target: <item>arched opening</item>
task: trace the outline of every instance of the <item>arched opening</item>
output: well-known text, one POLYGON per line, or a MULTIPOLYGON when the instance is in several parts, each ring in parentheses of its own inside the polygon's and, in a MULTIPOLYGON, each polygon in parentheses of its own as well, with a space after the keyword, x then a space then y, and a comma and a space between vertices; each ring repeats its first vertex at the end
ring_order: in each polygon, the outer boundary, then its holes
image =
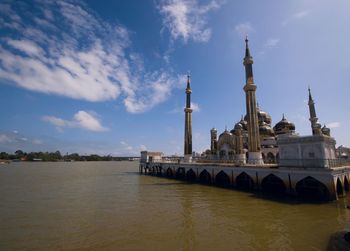
POLYGON ((195 172, 191 169, 186 173, 186 179, 191 182, 195 182, 196 180, 196 176, 195 172))
POLYGON ((185 168, 180 167, 180 168, 177 169, 176 173, 175 177, 176 175, 176 179, 185 179, 185 168))
POLYGON ((347 193, 350 189, 349 184, 349 182, 346 176, 344 178, 344 189, 347 193))
POLYGON ((168 168, 166 172, 166 176, 169 178, 172 178, 173 176, 173 170, 170 168, 168 168))
POLYGON ((162 169, 164 169, 160 166, 158 166, 157 171, 157 176, 162 176, 162 169))
POLYGON ((296 183, 296 191, 298 195, 300 198, 308 200, 321 201, 329 200, 329 191, 327 187, 324 184, 312 177, 309 176, 305 178, 296 183))
POLYGON ((153 165, 151 169, 151 173, 153 176, 156 172, 156 170, 154 166, 153 165))
POLYGON ((208 171, 204 170, 200 173, 200 175, 199 179, 200 183, 205 184, 211 184, 211 176, 208 171))
POLYGON ((266 157, 264 153, 262 153, 263 162, 266 163, 267 163, 266 157))
POLYGON ((337 178, 336 187, 337 191, 337 195, 339 196, 343 196, 343 187, 341 182, 339 178, 337 178))
POLYGON ((269 152, 267 155, 267 163, 275 163, 276 162, 275 157, 273 154, 274 153, 269 152))
POLYGON ((253 189, 254 187, 254 182, 252 178, 247 174, 247 173, 243 172, 237 176, 236 181, 236 185, 238 189, 247 190, 253 189))
POLYGON ((246 159, 250 158, 249 157, 249 152, 247 151, 245 155, 246 155, 246 159))
POLYGON ((281 194, 285 193, 286 189, 286 187, 282 179, 273 174, 271 174, 267 176, 262 180, 261 185, 262 191, 277 194, 281 194))
POLYGON ((216 175, 215 180, 216 185, 224 187, 226 187, 230 186, 230 179, 228 175, 223 171, 221 171, 216 175))

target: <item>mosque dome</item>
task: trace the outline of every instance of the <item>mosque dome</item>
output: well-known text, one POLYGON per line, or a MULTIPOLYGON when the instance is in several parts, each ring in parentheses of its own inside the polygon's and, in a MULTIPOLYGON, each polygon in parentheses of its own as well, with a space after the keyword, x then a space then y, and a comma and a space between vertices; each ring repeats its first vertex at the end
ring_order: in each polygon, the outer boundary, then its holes
POLYGON ((243 130, 243 125, 239 122, 235 124, 234 129, 235 130, 243 130))
POLYGON ((324 125, 321 130, 323 135, 331 136, 330 135, 330 129, 325 126, 327 125, 324 125))
POLYGON ((238 123, 242 126, 243 130, 247 131, 248 129, 247 125, 247 121, 246 116, 244 120, 243 117, 242 117, 240 121, 238 123))
POLYGON ((284 113, 282 119, 282 120, 275 125, 273 129, 276 134, 277 135, 281 134, 290 133, 295 131, 295 127, 294 123, 293 123, 289 121, 285 118, 284 113))
POLYGON ((226 128, 225 131, 219 135, 219 139, 223 137, 232 137, 232 133, 230 133, 226 128))
POLYGON ((275 135, 274 131, 271 127, 270 125, 265 122, 264 122, 260 125, 259 126, 259 132, 260 136, 267 137, 274 137, 275 135))
MULTIPOLYGON (((257 113, 259 124, 259 125, 263 125, 261 124, 265 123, 271 126, 272 120, 270 114, 266 112, 261 110, 259 106, 257 106, 257 113)), ((248 117, 247 119, 247 114, 244 118, 244 119, 247 124, 248 117)))

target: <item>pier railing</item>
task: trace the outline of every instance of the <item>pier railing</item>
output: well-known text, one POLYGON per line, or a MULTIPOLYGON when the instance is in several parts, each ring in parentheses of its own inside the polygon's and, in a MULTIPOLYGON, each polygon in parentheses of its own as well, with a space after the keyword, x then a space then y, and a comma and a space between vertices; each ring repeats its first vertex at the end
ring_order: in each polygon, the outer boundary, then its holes
POLYGON ((316 168, 334 168, 339 167, 350 166, 350 159, 342 159, 338 158, 340 159, 282 159, 278 161, 278 165, 280 166, 291 167, 297 167, 316 168))

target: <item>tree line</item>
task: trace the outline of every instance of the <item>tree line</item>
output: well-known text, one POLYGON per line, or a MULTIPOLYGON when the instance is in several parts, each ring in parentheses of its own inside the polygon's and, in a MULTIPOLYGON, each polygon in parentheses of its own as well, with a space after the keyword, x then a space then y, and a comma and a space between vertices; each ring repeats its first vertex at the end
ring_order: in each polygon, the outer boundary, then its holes
POLYGON ((33 161, 114 161, 129 160, 131 157, 112 157, 111 155, 101 156, 96 154, 84 155, 79 155, 78 153, 74 153, 62 155, 60 151, 50 152, 31 152, 27 153, 21 150, 16 150, 13 154, 5 152, 0 152, 0 160, 10 160, 33 161))

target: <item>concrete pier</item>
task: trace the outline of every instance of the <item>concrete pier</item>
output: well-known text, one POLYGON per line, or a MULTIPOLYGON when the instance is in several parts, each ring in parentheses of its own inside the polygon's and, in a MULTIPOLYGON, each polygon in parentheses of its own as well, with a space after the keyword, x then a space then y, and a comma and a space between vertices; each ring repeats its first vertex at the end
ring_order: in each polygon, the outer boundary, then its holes
POLYGON ((190 182, 196 182, 200 183, 254 191, 259 190, 269 193, 274 193, 291 195, 313 200, 336 200, 349 192, 350 170, 350 166, 337 167, 329 169, 321 168, 296 168, 273 165, 251 165, 237 166, 233 164, 226 163, 198 163, 194 162, 190 163, 180 162, 140 162, 140 173, 162 177, 173 178, 190 182))

